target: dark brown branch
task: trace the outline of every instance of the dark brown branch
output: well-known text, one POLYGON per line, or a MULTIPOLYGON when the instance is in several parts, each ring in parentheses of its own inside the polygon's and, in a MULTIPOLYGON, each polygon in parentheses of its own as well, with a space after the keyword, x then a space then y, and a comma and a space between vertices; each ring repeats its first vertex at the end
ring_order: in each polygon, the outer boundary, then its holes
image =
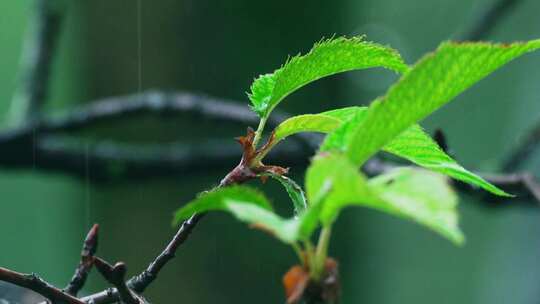
POLYGON ((86 303, 69 294, 57 288, 45 281, 35 274, 24 274, 0 267, 0 280, 11 283, 18 286, 29 289, 45 297, 54 303, 79 304, 84 304, 86 303))
POLYGON ((52 60, 57 43, 61 27, 62 15, 62 10, 57 7, 53 7, 52 1, 44 0, 37 0, 36 5, 35 16, 31 23, 29 32, 23 53, 23 58, 21 64, 21 82, 12 102, 12 118, 19 124, 26 119, 35 120, 39 115, 39 111, 46 98, 48 82, 52 60))
POLYGON ((493 4, 480 13, 475 19, 475 21, 471 27, 461 36, 461 40, 474 41, 485 39, 495 28, 499 24, 513 11, 522 0, 493 0, 493 4))
POLYGON ((88 275, 93 265, 93 257, 97 250, 98 242, 98 233, 99 227, 96 223, 90 230, 87 235, 85 239, 81 253, 81 259, 70 282, 68 284, 64 289, 65 292, 73 296, 77 296, 78 292, 82 289, 86 281, 88 275))
POLYGON ((126 265, 122 262, 118 262, 113 266, 108 263, 99 257, 94 257, 94 265, 106 280, 116 288, 118 296, 122 303, 129 304, 141 304, 145 301, 140 300, 137 295, 134 294, 126 284, 125 277, 127 269, 126 265))
MULTIPOLYGON (((127 283, 127 288, 132 290, 140 294, 156 279, 158 274, 169 261, 174 258, 177 250, 187 239, 199 221, 206 215, 202 213, 200 214, 195 214, 183 222, 177 232, 165 248, 150 264, 142 273, 131 278, 127 283)), ((86 297, 81 299, 87 303, 98 304, 109 304, 118 301, 121 297, 121 292, 118 287, 105 290, 86 297)), ((229 173, 221 181, 217 187, 225 187, 238 182, 232 178, 231 179, 229 173)))
POLYGON ((156 278, 161 269, 175 256, 176 251, 180 245, 182 245, 191 233, 195 226, 204 215, 205 214, 195 214, 189 219, 182 223, 182 225, 173 238, 159 256, 140 274, 130 279, 128 284, 135 292, 142 293, 156 278))

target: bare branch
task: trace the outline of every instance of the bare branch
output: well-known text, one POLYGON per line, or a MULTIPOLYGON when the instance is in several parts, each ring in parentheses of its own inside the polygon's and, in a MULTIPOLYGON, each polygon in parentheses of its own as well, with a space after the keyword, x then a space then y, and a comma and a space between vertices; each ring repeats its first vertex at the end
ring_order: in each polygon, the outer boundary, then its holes
POLYGON ((119 298, 123 303, 130 304, 141 304, 145 301, 140 300, 128 287, 125 282, 125 276, 127 268, 123 262, 118 262, 113 266, 108 263, 102 259, 98 257, 94 257, 94 264, 98 270, 107 281, 114 286, 115 286, 118 293, 119 298))
POLYGON ((78 292, 82 289, 86 281, 88 275, 93 265, 93 257, 97 250, 98 242, 98 234, 99 226, 95 223, 88 233, 85 239, 81 253, 81 259, 70 282, 68 284, 64 289, 65 292, 73 296, 77 296, 78 292))
MULTIPOLYGON (((140 294, 156 279, 158 274, 161 270, 169 261, 175 257, 175 254, 179 246, 185 242, 199 221, 204 217, 204 213, 195 214, 181 224, 180 228, 166 247, 142 273, 131 278, 127 283, 127 288, 131 289, 140 294)), ((121 298, 121 291, 116 285, 116 288, 108 289, 86 297, 82 299, 84 302, 95 304, 109 304, 114 302, 121 298)), ((227 174, 222 180, 217 187, 225 187, 238 182, 238 181, 229 178, 227 174)))
POLYGON ((156 278, 161 269, 175 256, 176 251, 180 245, 182 245, 189 236, 195 226, 204 215, 205 214, 195 214, 183 223, 173 238, 166 247, 147 268, 140 274, 132 278, 128 281, 128 285, 135 291, 141 294, 156 278))
POLYGON ((57 288, 45 281, 35 274, 24 274, 0 267, 0 280, 11 283, 18 286, 29 289, 41 295, 54 303, 80 304, 84 304, 86 303, 69 294, 57 288))

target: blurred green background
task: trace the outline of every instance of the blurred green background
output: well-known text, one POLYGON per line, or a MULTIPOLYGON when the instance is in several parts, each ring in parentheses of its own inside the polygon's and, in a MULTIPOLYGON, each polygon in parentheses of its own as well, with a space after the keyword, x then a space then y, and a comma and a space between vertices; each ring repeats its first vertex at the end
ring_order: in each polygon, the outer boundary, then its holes
MULTIPOLYGON (((67 11, 50 79, 50 94, 46 108, 47 114, 109 95, 128 94, 147 89, 190 91, 247 103, 246 92, 254 76, 276 69, 289 55, 307 51, 315 41, 334 35, 367 35, 368 39, 395 47, 410 64, 444 40, 459 36, 492 0, 438 0, 256 1, 242 0, 214 1, 140 0, 140 12, 136 1, 64 1, 67 11), (143 73, 139 87, 138 67, 143 73), (141 41, 140 63, 138 48, 141 41)), ((458 248, 423 227, 368 210, 351 208, 340 217, 331 246, 331 255, 340 260, 343 285, 343 303, 538 303, 540 296, 540 210, 512 201, 499 208, 488 208, 471 197, 461 195, 461 225, 467 237, 466 246, 458 248)), ((184 178, 168 178, 98 184, 60 174, 46 173, 31 169, 15 171, 0 168, 0 265, 24 272, 36 272, 61 287, 68 281, 78 260, 82 240, 92 222, 101 224, 100 255, 111 261, 125 260, 132 275, 140 271, 157 254, 175 231, 171 226, 172 212, 197 193, 216 183, 235 163, 211 171, 195 172, 184 178)), ((257 230, 251 230, 224 214, 211 214, 199 225, 193 235, 146 293, 154 303, 284 303, 280 277, 295 261, 293 251, 257 230)), ((422 124, 430 131, 442 127, 457 158, 468 168, 497 172, 499 162, 509 153, 529 127, 540 119, 540 55, 534 54, 515 61, 465 93, 422 124)), ((397 78, 392 73, 377 69, 330 77, 293 94, 281 109, 294 114, 313 112, 353 104, 365 104, 382 93, 397 78)), ((170 122, 146 116, 90 130, 81 135, 91 144, 92 138, 147 142, 157 140, 194 142, 193 133, 206 137, 232 138, 242 134, 246 126, 223 127, 203 121, 189 126, 182 118, 170 122)), ((34 6, 30 1, 0 1, 0 111, 4 125, 17 80, 23 40, 34 6)), ((540 38, 540 0, 524 0, 488 37, 495 42, 540 38)), ((286 198, 280 189, 272 184, 263 186, 278 205, 286 198)), ((108 286, 93 272, 85 294, 108 286)), ((518 168, 540 175, 540 156, 518 168)), ((302 179, 302 167, 293 168, 293 175, 302 179)))

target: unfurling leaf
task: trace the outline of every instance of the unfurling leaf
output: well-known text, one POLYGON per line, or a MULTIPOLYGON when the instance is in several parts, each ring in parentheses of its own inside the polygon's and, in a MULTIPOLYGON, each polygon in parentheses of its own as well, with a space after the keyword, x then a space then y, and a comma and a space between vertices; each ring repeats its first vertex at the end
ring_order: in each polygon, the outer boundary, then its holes
POLYGON ((302 188, 293 180, 287 176, 269 173, 268 175, 272 178, 278 181, 286 190, 293 204, 294 208, 294 214, 297 215, 304 211, 308 205, 306 197, 304 192, 302 188))
POLYGON ((227 211, 227 202, 235 202, 241 204, 255 205, 263 209, 272 211, 272 206, 266 197, 261 193, 255 189, 243 186, 232 186, 215 189, 211 191, 201 193, 197 198, 188 203, 176 212, 175 217, 175 224, 190 217, 194 214, 218 210, 223 211, 227 211))
POLYGON ((253 82, 249 96, 254 111, 261 117, 267 117, 270 113, 285 97, 301 87, 309 83, 324 77, 343 72, 374 67, 384 67, 402 73, 409 69, 396 51, 378 44, 364 41, 360 38, 340 38, 324 40, 314 45, 310 52, 305 55, 292 57, 282 67, 271 74, 262 75, 253 82))
POLYGON ((285 243, 293 243, 299 240, 307 240, 318 226, 321 207, 320 203, 314 204, 313 208, 308 208, 304 210, 296 217, 285 219, 274 213, 272 208, 268 200, 264 195, 250 187, 242 186, 231 186, 204 193, 194 200, 188 203, 182 208, 177 211, 175 217, 175 224, 188 218, 195 213, 199 213, 211 211, 224 211, 230 213, 239 220, 250 224, 254 227, 266 231, 285 243))

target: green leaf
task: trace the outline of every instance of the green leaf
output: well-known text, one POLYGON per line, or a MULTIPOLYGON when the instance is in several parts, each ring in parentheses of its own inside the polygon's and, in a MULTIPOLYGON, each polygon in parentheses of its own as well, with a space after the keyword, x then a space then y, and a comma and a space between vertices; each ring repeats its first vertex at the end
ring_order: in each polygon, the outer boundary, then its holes
POLYGON ((297 217, 285 219, 274 213, 257 205, 242 204, 232 201, 226 203, 228 211, 234 215, 238 219, 253 225, 253 226, 269 233, 285 243, 290 244, 297 242, 299 240, 308 240, 318 226, 320 213, 323 205, 323 201, 317 201, 304 211, 297 217))
MULTIPOLYGON (((496 195, 509 196, 506 192, 489 183, 479 176, 467 170, 461 166, 441 149, 438 145, 419 125, 415 124, 391 140, 382 150, 406 159, 418 165, 452 177, 456 179, 482 188, 496 195)), ((285 137, 300 132, 312 132, 331 133, 324 141, 320 151, 343 150, 348 139, 353 133, 352 128, 364 120, 367 109, 366 107, 349 107, 316 114, 301 115, 289 118, 280 124, 276 129, 275 135, 276 143, 285 137), (349 124, 336 132, 332 133, 344 124, 349 124)))
POLYGON ((414 125, 395 138, 383 148, 383 150, 404 158, 420 166, 449 176, 460 181, 477 186, 496 195, 510 197, 513 196, 486 181, 481 177, 469 171, 461 166, 441 149, 436 142, 417 125, 414 125))
POLYGON ((297 241, 299 234, 299 221, 295 219, 285 220, 278 215, 268 210, 256 205, 244 204, 233 201, 227 201, 225 204, 227 209, 226 210, 233 214, 237 219, 251 224, 258 228, 268 232, 283 242, 290 244, 297 241))
POLYGON ((342 120, 320 113, 322 114, 308 114, 291 117, 282 122, 275 130, 274 141, 276 143, 291 135, 302 132, 314 132, 329 133, 335 130, 342 124, 342 120))
POLYGON ((248 96, 252 103, 251 107, 261 118, 267 110, 275 85, 275 73, 273 74, 268 74, 260 75, 252 84, 250 88, 251 92, 248 96))
POLYGON ((304 211, 307 207, 307 200, 303 190, 295 181, 288 177, 280 175, 269 173, 267 175, 276 180, 280 182, 280 183, 286 190, 290 198, 293 203, 294 209, 294 214, 297 215, 304 211))
POLYGON ((175 224, 190 217, 196 213, 201 213, 216 210, 226 211, 227 207, 226 202, 230 201, 245 204, 255 205, 267 210, 272 211, 272 207, 267 198, 260 192, 248 187, 242 186, 231 186, 229 187, 221 188, 211 191, 202 193, 196 198, 177 211, 175 215, 175 224))
POLYGON ((445 177, 439 174, 420 169, 406 168, 400 168, 379 176, 370 180, 369 185, 391 208, 393 214, 399 216, 413 220, 423 225, 428 227, 449 239, 458 245, 464 243, 464 237, 458 226, 458 216, 457 209, 458 199, 452 188, 445 177))
POLYGON ((175 219, 176 224, 188 218, 195 213, 199 213, 211 211, 225 211, 231 214, 241 221, 251 224, 255 227, 268 232, 283 242, 290 244, 300 240, 304 240, 309 238, 318 225, 318 221, 321 208, 321 203, 317 203, 312 207, 306 208, 296 217, 285 219, 274 213, 268 199, 258 191, 245 186, 232 186, 230 187, 220 188, 213 191, 203 193, 197 198, 187 204, 176 212, 175 219))
POLYGON ((306 177, 306 186, 308 199, 317 195, 323 184, 331 183, 332 187, 326 198, 320 218, 323 225, 328 226, 336 219, 341 209, 348 206, 362 206, 378 210, 393 215, 411 219, 434 230, 458 244, 463 243, 463 236, 457 226, 457 215, 456 211, 457 199, 455 194, 443 176, 421 169, 401 168, 368 181, 359 171, 357 167, 345 155, 334 153, 317 157, 308 170, 306 177))
MULTIPOLYGON (((289 136, 303 132, 310 132, 331 133, 340 127, 346 122, 358 115, 364 116, 367 109, 367 107, 362 107, 352 106, 328 111, 316 114, 307 114, 290 117, 279 124, 274 131, 274 144, 275 144, 289 136)), ((344 142, 340 142, 328 147, 328 150, 338 148, 344 145, 344 142)), ((345 139, 341 138, 339 139, 342 141, 345 139)))
POLYGON ((426 56, 407 72, 403 76, 397 83, 390 88, 386 96, 373 102, 361 122, 354 125, 351 138, 346 144, 346 154, 356 164, 361 164, 398 135, 412 125, 424 118, 474 84, 511 60, 533 50, 540 48, 540 39, 524 43, 502 44, 474 43, 458 43, 448 42, 444 43, 433 53, 426 56))
POLYGON ((320 193, 330 185, 330 190, 325 198, 325 202, 322 208, 320 218, 323 225, 328 226, 334 222, 342 208, 354 202, 374 208, 380 206, 384 206, 382 202, 368 187, 366 178, 362 175, 354 164, 342 154, 332 153, 316 156, 306 173, 306 190, 308 201, 312 201, 324 194, 320 193))
POLYGON ((287 61, 282 67, 271 74, 263 75, 256 79, 252 85, 249 97, 251 101, 253 110, 261 117, 267 117, 274 108, 287 96, 304 85, 324 77, 343 72, 374 67, 384 67, 400 73, 405 72, 408 68, 399 55, 395 50, 373 43, 364 41, 360 38, 349 38, 341 37, 334 39, 324 40, 314 45, 310 52, 302 56, 298 55, 287 61))

